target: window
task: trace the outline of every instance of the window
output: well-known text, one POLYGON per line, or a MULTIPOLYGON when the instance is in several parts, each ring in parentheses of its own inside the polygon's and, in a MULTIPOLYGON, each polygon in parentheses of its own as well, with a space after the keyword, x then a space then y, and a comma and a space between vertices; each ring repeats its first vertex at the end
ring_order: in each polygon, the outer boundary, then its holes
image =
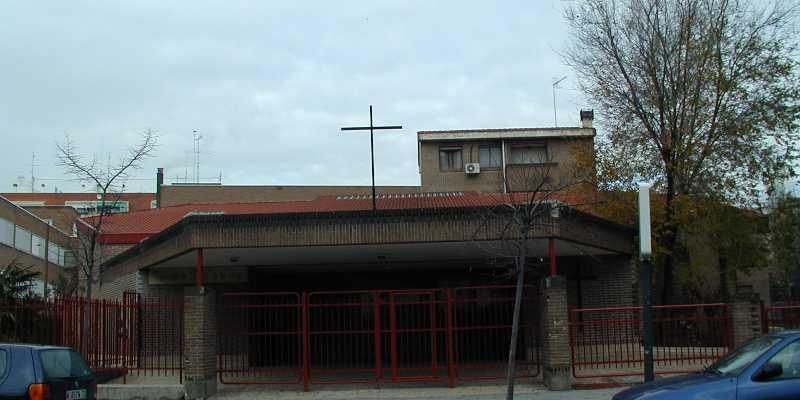
POLYGON ((13 246, 14 242, 14 224, 7 220, 0 218, 0 243, 7 244, 5 245, 13 246))
MULTIPOLYGON (((103 202, 100 199, 95 201, 65 201, 65 205, 73 207, 80 215, 98 215, 103 202)), ((128 201, 116 201, 110 199, 105 202, 104 208, 107 213, 123 213, 129 211, 129 205, 128 201)))
POLYGON ((72 350, 66 349, 39 350, 39 355, 43 371, 46 378, 51 379, 76 378, 90 376, 91 372, 81 355, 72 350))
POLYGON ((800 341, 795 341, 784 348, 772 357, 768 362, 781 364, 782 368, 782 375, 771 379, 773 380, 778 379, 787 379, 800 378, 800 341))
POLYGON ((515 146, 511 148, 510 155, 510 164, 539 164, 548 162, 547 151, 547 147, 544 145, 530 145, 528 146, 515 146))
POLYGON ((488 145, 479 145, 479 162, 482 168, 500 168, 502 165, 502 152, 500 144, 492 144, 488 145))
POLYGON ((31 254, 35 256, 40 258, 44 258, 45 248, 45 240, 41 237, 37 235, 33 234, 32 237, 32 250, 31 254))
POLYGON ((77 261, 72 251, 68 250, 64 250, 62 251, 63 255, 63 261, 62 266, 66 268, 71 268, 77 265, 77 261))
POLYGON ((445 171, 457 171, 462 170, 462 147, 442 147, 439 152, 440 170, 445 171))
POLYGON ((15 230, 14 243, 14 247, 19 250, 27 253, 31 253, 31 247, 32 235, 30 231, 19 226, 15 226, 15 230))
POLYGON ((59 260, 59 254, 61 250, 60 247, 53 243, 49 243, 48 250, 48 261, 55 264, 58 264, 59 260))
POLYGON ((1 378, 6 375, 7 369, 8 360, 7 359, 7 354, 6 350, 2 349, 0 349, 0 378, 1 378))

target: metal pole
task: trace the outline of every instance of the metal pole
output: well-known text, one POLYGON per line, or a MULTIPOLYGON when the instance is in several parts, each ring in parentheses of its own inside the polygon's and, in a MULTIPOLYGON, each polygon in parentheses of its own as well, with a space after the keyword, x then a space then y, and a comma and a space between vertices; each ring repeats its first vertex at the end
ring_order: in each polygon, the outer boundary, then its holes
POLYGON ((372 105, 370 105, 370 137, 371 163, 372 185, 372 199, 373 211, 377 210, 376 203, 375 175, 374 168, 374 144, 373 133, 374 129, 373 122, 373 114, 372 105))
POLYGON ((644 376, 645 382, 651 382, 654 378, 652 307, 652 275, 651 254, 652 254, 649 192, 650 188, 650 184, 640 184, 638 201, 639 217, 640 255, 642 266, 641 282, 643 307, 642 308, 642 323, 644 355, 644 376))
POLYGON ((554 116, 554 126, 557 127, 558 127, 557 122, 557 118, 556 99, 556 95, 555 91, 556 87, 556 83, 555 82, 552 86, 553 96, 554 116))
POLYGON ((653 337, 652 312, 652 289, 651 284, 652 268, 650 255, 642 258, 642 292, 643 302, 642 315, 643 335, 644 357, 644 377, 646 383, 654 380, 653 337))

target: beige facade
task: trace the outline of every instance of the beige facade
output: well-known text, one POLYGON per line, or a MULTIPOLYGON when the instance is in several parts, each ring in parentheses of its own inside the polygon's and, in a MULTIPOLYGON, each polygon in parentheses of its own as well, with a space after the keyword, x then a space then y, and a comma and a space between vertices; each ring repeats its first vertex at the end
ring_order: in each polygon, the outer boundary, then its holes
POLYGON ((427 192, 468 191, 495 192, 531 190, 543 178, 549 183, 548 188, 561 190, 589 180, 593 177, 595 129, 589 127, 579 128, 489 129, 485 130, 435 131, 418 131, 419 157, 419 166, 421 178, 421 191, 427 192))
POLYGON ((59 276, 68 272, 72 262, 73 239, 70 233, 52 225, 43 219, 0 196, 0 266, 14 264, 28 268, 32 271, 38 273, 42 281, 47 274, 47 280, 52 282, 59 276))

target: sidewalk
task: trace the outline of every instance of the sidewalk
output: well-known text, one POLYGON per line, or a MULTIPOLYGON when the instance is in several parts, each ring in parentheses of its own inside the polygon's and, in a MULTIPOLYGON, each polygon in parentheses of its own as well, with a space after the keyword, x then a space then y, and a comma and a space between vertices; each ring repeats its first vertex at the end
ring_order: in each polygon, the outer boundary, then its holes
MULTIPOLYGON (((484 386, 452 388, 396 388, 374 389, 339 390, 332 389, 324 390, 316 390, 308 393, 293 391, 280 391, 273 388, 260 386, 244 387, 240 386, 236 387, 229 386, 221 387, 217 395, 211 399, 235 400, 256 399, 315 400, 345 400, 378 399, 403 400, 420 399, 495 400, 505 399, 505 386, 484 386)), ((532 399, 541 400, 606 400, 624 388, 596 390, 577 390, 558 392, 551 392, 541 387, 523 386, 515 389, 515 399, 524 400, 532 399)))

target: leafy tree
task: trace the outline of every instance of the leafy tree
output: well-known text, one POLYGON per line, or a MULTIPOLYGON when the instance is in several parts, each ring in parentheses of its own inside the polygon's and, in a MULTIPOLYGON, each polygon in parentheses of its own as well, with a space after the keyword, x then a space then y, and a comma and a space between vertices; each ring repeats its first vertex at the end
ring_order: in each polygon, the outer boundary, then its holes
POLYGON ((0 302, 7 304, 13 304, 33 297, 32 288, 36 277, 38 277, 39 273, 32 271, 28 268, 21 266, 14 261, 9 264, 4 266, 0 266, 0 302))
POLYGON ((772 281, 778 292, 776 297, 786 300, 797 300, 800 296, 798 289, 794 285, 800 272, 800 199, 793 197, 783 197, 777 203, 775 209, 770 216, 771 241, 773 245, 773 263, 775 271, 772 281))
POLYGON ((762 2, 717 0, 580 0, 567 8, 565 15, 571 29, 572 40, 564 58, 579 76, 581 88, 599 108, 608 134, 598 140, 598 172, 607 188, 633 190, 637 180, 655 181, 655 187, 663 196, 664 219, 654 234, 659 243, 657 258, 663 272, 663 302, 672 297, 679 236, 685 227, 680 208, 683 196, 710 197, 724 204, 753 207, 758 205, 763 187, 793 174, 799 151, 800 86, 796 62, 797 36, 790 30, 795 10, 776 3, 764 6, 762 2))

